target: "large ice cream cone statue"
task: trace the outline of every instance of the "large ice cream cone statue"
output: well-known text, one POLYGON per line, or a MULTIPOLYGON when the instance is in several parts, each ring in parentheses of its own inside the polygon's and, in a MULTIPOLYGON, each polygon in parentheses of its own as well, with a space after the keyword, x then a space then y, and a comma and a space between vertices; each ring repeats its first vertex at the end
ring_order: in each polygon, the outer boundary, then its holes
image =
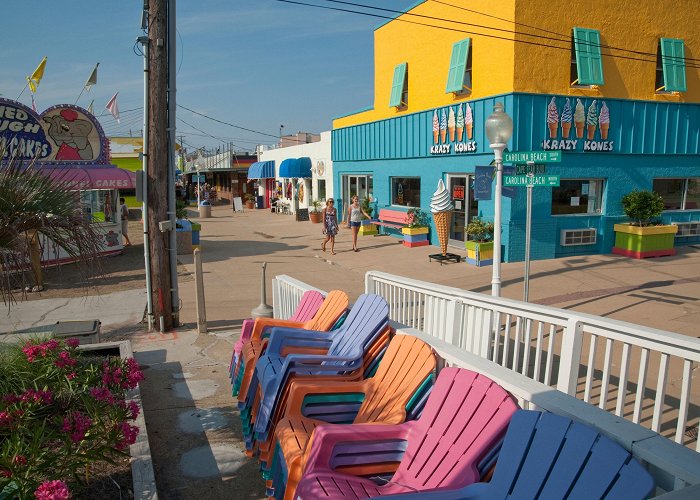
POLYGON ((473 115, 471 106, 467 102, 466 107, 466 111, 465 122, 467 134, 467 139, 471 140, 473 136, 473 115))
POLYGON ((610 123, 609 110, 607 106, 603 100, 599 118, 599 126, 602 140, 608 140, 608 135, 609 127, 610 123))
POLYGON ((455 115, 454 111, 452 107, 449 108, 448 126, 448 130, 450 142, 454 142, 455 136, 455 115))
POLYGON ((576 129, 576 135, 578 139, 583 138, 584 134, 585 118, 585 112, 584 107, 580 99, 577 99, 577 103, 575 108, 574 117, 574 121, 576 129))
POLYGON ((552 98, 548 106, 547 118, 547 122, 549 131, 549 138, 557 138, 557 133, 559 118, 558 110, 556 104, 556 97, 552 97, 552 98))
POLYGON ((590 140, 594 139, 595 131, 597 127, 598 121, 597 100, 593 100, 588 110, 586 121, 587 127, 587 139, 590 140))
POLYGON ((443 144, 446 142, 447 126, 447 118, 444 108, 441 113, 440 126, 439 124, 440 135, 440 139, 443 144))
POLYGON ((569 98, 567 98, 561 115, 561 122, 562 132, 563 138, 568 139, 572 125, 573 115, 569 98))
POLYGON ((465 123, 463 109, 462 104, 459 104, 457 114, 456 125, 457 141, 460 142, 462 141, 465 123))
POLYGON ((447 247, 449 236, 451 221, 454 208, 448 192, 441 178, 439 179, 436 192, 433 195, 430 206, 434 221, 443 256, 447 254, 447 247))

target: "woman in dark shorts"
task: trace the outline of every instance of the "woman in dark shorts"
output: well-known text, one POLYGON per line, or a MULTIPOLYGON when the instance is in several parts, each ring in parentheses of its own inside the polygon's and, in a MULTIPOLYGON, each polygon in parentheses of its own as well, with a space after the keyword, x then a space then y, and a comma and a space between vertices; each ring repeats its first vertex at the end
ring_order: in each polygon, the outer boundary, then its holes
POLYGON ((347 227, 352 228, 353 248, 353 252, 358 252, 357 243, 357 238, 360 226, 361 226, 362 214, 370 220, 370 216, 361 208, 357 194, 351 198, 352 204, 348 207, 347 220, 348 222, 347 227))

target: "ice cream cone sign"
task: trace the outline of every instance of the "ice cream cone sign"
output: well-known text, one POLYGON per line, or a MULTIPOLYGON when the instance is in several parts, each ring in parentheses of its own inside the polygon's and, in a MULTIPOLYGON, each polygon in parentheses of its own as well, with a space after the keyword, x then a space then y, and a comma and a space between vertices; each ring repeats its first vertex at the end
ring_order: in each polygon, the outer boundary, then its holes
POLYGON ((561 119, 562 135, 564 139, 568 139, 572 125, 573 115, 570 100, 571 99, 567 98, 561 115, 561 119))
POLYGON ((586 119, 587 129, 587 140, 593 140, 598 123, 597 100, 593 100, 588 110, 586 119))
POLYGON ((601 137, 602 140, 608 140, 608 134, 610 123, 609 109, 608 108, 604 101, 602 101, 602 104, 599 117, 599 125, 601 137))
POLYGON ((557 138, 557 131, 558 127, 559 117, 558 111, 556 103, 556 97, 552 97, 550 102, 548 106, 547 117, 547 122, 549 133, 549 138, 557 138))
POLYGON ((446 113, 444 109, 442 109, 439 127, 440 135, 440 140, 443 145, 446 141, 447 127, 447 117, 446 113))
POLYGON ((462 142, 463 135, 465 122, 462 103, 459 103, 456 121, 456 125, 457 141, 462 142))
POLYGON ((585 110, 584 106, 580 99, 577 99, 577 102, 574 113, 574 121, 576 129, 576 137, 580 139, 584 137, 584 127, 586 119, 585 110))
POLYGON ((437 110, 435 110, 433 116, 432 124, 433 136, 434 144, 438 144, 439 128, 439 121, 438 117, 437 110))
POLYGON ((454 110, 451 106, 449 109, 449 113, 447 125, 449 137, 450 142, 454 142, 455 138, 455 115, 454 110))
POLYGON ((466 107, 466 113, 465 122, 467 133, 467 137, 470 141, 473 136, 473 115, 471 106, 467 102, 466 107))

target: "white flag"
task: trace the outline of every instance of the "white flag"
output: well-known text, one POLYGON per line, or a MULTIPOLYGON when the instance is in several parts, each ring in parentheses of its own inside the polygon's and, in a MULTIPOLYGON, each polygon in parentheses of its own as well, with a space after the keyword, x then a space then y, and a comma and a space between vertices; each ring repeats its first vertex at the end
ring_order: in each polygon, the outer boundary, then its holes
POLYGON ((108 102, 106 106, 106 108, 112 115, 116 120, 120 124, 119 111, 117 102, 116 98, 117 100, 118 91, 108 102))
POLYGON ((84 86, 84 90, 90 91, 92 86, 97 84, 97 71, 99 64, 98 62, 89 77, 84 86))

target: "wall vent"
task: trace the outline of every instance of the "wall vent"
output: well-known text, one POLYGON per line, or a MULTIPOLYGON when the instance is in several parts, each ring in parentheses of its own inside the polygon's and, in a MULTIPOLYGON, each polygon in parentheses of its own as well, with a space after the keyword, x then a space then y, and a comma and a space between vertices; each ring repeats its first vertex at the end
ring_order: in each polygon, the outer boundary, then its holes
POLYGON ((687 237, 700 236, 700 221, 694 221, 692 222, 674 222, 673 224, 678 226, 678 231, 675 236, 682 237, 687 237))
POLYGON ((560 240, 560 244, 563 246, 591 245, 596 243, 596 238, 597 232, 595 228, 588 228, 586 229, 564 230, 561 231, 560 240))

